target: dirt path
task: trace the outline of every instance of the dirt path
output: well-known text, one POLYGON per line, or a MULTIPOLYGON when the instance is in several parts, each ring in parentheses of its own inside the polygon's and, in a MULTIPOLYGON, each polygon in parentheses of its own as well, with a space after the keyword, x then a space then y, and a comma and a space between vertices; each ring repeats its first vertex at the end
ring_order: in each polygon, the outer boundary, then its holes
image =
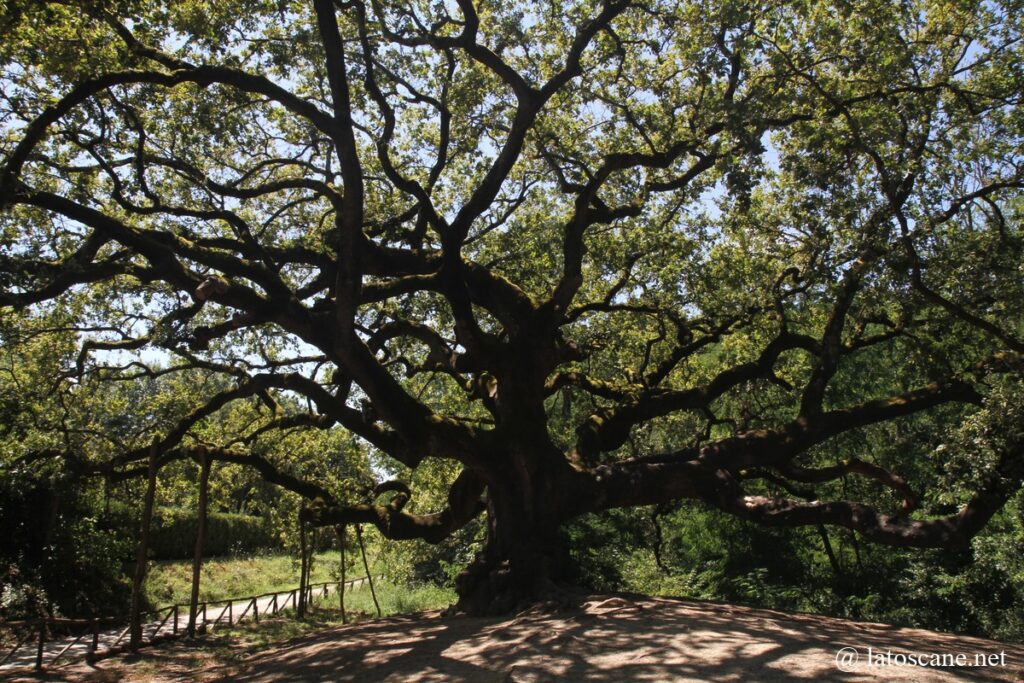
POLYGON ((508 619, 445 618, 433 613, 371 621, 322 631, 246 658, 238 664, 184 674, 180 672, 134 678, 130 669, 116 662, 100 663, 98 671, 69 670, 67 680, 111 679, 159 681, 249 681, 275 683, 296 681, 491 682, 593 681, 598 682, 647 681, 779 682, 784 681, 1024 681, 1024 646, 913 629, 691 601, 598 595, 577 608, 554 611, 534 609, 508 619), (938 664, 954 664, 958 655, 969 666, 923 667, 907 664, 907 654, 938 664), (857 648, 859 659, 854 664, 850 649, 837 656, 843 648, 857 648), (994 666, 971 666, 982 659, 994 666), (870 647, 872 666, 867 662, 870 647))

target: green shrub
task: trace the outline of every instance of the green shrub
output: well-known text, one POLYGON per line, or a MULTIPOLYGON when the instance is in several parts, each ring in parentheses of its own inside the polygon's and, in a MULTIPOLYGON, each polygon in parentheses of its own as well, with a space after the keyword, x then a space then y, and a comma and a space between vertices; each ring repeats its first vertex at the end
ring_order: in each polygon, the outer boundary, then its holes
POLYGON ((129 592, 121 568, 121 559, 130 552, 130 542, 102 525, 95 515, 88 488, 79 480, 68 476, 37 477, 23 471, 0 476, 0 585, 0 619, 32 618, 44 614, 73 617, 88 617, 127 609, 129 592))
MULTIPOLYGON (((248 515, 215 512, 208 514, 204 552, 205 557, 221 556, 231 554, 247 554, 281 547, 265 518, 248 515)), ((156 559, 181 559, 193 556, 198 528, 198 517, 195 511, 169 508, 163 508, 154 511, 149 544, 149 555, 156 559)))

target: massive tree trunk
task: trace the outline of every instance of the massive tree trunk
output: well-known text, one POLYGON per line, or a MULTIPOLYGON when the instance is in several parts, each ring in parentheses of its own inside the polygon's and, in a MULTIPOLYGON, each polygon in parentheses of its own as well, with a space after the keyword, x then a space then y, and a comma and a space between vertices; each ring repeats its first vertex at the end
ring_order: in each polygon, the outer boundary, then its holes
POLYGON ((561 529, 561 524, 574 514, 578 498, 579 476, 566 462, 564 456, 544 433, 536 430, 515 429, 503 432, 512 436, 492 461, 501 464, 489 466, 481 476, 486 482, 486 543, 473 561, 458 577, 459 609, 470 613, 485 614, 506 612, 520 604, 554 595, 569 577, 569 560, 561 529))
POLYGON ((487 489, 487 534, 485 547, 457 579, 458 609, 473 614, 498 614, 507 612, 520 604, 553 595, 566 578, 568 558, 560 527, 567 517, 563 499, 550 484, 550 480, 525 477, 487 489))

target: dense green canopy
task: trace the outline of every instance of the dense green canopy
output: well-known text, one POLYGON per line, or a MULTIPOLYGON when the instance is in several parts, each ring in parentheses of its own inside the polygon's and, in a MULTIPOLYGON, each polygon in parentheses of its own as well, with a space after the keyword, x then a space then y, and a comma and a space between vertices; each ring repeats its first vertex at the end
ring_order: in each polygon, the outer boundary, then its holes
POLYGON ((962 546, 1019 489, 1024 472, 1024 437, 1011 416, 1021 407, 1024 286, 1021 253, 1023 14, 1017 2, 681 2, 656 0, 559 2, 426 1, 9 2, 1 26, 0 293, 7 465, 59 458, 78 471, 116 479, 140 475, 154 439, 164 464, 206 452, 315 501, 308 518, 319 524, 370 522, 391 538, 439 541, 486 511, 488 544, 459 584, 466 609, 503 609, 560 576, 559 526, 580 514, 690 498, 749 520, 782 526, 839 525, 883 544, 926 547, 962 546), (899 425, 928 414, 929 448, 906 448, 899 425), (408 482, 365 490, 397 472, 408 482), (984 439, 956 431, 968 417, 984 439))

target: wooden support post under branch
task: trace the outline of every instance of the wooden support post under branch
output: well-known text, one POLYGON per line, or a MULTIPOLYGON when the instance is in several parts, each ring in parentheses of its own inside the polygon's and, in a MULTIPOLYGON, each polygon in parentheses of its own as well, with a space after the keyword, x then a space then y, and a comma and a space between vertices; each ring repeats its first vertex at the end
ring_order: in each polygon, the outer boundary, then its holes
POLYGON ((158 440, 154 438, 149 451, 147 488, 145 493, 141 526, 140 538, 137 551, 137 558, 131 596, 129 648, 133 651, 137 650, 142 644, 141 603, 141 595, 147 567, 149 538, 156 484, 159 449, 158 440))
POLYGON ((297 618, 302 620, 305 616, 306 600, 306 593, 308 564, 306 534, 306 524, 304 517, 304 510, 300 512, 299 519, 300 554, 301 558, 300 573, 300 583, 298 593, 297 618))
MULTIPOLYGON (((187 631, 189 637, 194 637, 196 633, 198 610, 199 587, 203 550, 205 539, 208 498, 208 483, 211 465, 211 459, 204 448, 199 448, 200 471, 200 485, 197 535, 193 565, 192 585, 188 626, 187 631)), ((205 603, 203 609, 203 622, 206 622, 205 603)))
POLYGON ((334 527, 339 540, 340 550, 340 574, 339 597, 339 603, 343 624, 347 624, 347 616, 345 608, 346 568, 345 548, 346 542, 346 526, 344 524, 334 527))
POLYGON ((360 548, 363 562, 372 597, 378 617, 382 617, 382 612, 375 592, 372 575, 369 568, 365 550, 365 547, 361 531, 361 525, 356 525, 356 533, 360 548))

